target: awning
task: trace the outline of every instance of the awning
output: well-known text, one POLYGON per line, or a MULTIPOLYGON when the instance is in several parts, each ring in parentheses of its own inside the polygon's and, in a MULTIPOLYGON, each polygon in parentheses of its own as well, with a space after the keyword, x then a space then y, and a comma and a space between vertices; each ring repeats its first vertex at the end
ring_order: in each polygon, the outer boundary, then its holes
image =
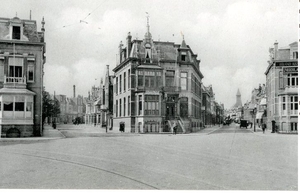
POLYGON ((256 119, 262 119, 262 117, 264 113, 265 112, 258 112, 256 115, 256 119))

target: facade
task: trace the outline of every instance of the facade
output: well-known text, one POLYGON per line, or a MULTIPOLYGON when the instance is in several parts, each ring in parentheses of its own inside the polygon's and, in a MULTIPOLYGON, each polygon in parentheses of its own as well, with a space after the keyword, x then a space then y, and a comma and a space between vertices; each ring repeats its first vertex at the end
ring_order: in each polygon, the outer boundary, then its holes
POLYGON ((265 73, 266 77, 266 92, 267 114, 267 127, 272 129, 272 124, 276 126, 277 130, 281 132, 297 132, 298 122, 298 43, 296 42, 292 43, 286 47, 282 48, 278 48, 278 43, 274 42, 274 48, 269 48, 270 59, 268 62, 268 66, 265 73))
POLYGON ((143 133, 152 132, 156 133, 161 132, 171 132, 176 124, 179 132, 191 132, 199 129, 203 124, 201 118, 201 105, 202 101, 201 86, 203 76, 200 70, 200 62, 189 46, 183 40, 181 45, 170 42, 153 41, 150 31, 149 20, 147 26, 147 31, 143 40, 133 40, 129 32, 125 49, 121 41, 119 48, 119 58, 117 66, 113 70, 115 74, 114 85, 114 108, 113 129, 119 129, 120 125, 124 125, 126 132, 130 132, 143 133))
POLYGON ((100 125, 101 123, 101 113, 100 109, 101 101, 101 86, 98 87, 94 86, 93 86, 86 101, 85 123, 86 124, 100 125))
POLYGON ((212 125, 212 118, 211 101, 211 97, 213 93, 211 84, 209 87, 205 87, 202 83, 202 117, 203 123, 205 127, 212 125))
POLYGON ((43 134, 42 129, 42 99, 43 77, 43 67, 46 61, 45 54, 46 43, 44 41, 44 25, 45 23, 43 18, 41 32, 37 32, 37 25, 35 20, 22 20, 17 17, 11 19, 7 18, 0 18, 0 101, 0 123, 1 137, 16 137, 40 136, 43 134))

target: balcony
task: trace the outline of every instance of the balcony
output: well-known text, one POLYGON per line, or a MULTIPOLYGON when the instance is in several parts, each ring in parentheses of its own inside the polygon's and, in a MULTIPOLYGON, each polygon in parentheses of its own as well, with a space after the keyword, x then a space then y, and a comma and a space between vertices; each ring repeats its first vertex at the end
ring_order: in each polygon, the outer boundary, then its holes
POLYGON ((26 76, 22 77, 8 77, 4 76, 4 88, 26 88, 26 76))

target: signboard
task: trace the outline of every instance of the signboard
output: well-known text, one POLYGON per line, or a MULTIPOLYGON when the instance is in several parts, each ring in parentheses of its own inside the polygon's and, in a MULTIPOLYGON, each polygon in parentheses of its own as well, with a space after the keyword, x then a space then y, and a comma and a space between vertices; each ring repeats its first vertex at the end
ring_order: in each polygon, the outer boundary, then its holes
POLYGON ((298 62, 276 62, 276 66, 298 66, 298 62))
POLYGON ((285 75, 293 73, 294 75, 294 73, 298 73, 298 67, 285 67, 287 68, 283 68, 283 74, 285 75))

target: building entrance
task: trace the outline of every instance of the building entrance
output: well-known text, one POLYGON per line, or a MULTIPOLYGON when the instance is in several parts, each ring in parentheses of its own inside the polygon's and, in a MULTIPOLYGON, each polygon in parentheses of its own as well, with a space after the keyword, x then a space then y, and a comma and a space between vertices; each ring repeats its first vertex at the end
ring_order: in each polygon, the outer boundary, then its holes
POLYGON ((174 119, 175 117, 175 103, 167 103, 166 106, 166 116, 168 120, 170 119, 174 119))

